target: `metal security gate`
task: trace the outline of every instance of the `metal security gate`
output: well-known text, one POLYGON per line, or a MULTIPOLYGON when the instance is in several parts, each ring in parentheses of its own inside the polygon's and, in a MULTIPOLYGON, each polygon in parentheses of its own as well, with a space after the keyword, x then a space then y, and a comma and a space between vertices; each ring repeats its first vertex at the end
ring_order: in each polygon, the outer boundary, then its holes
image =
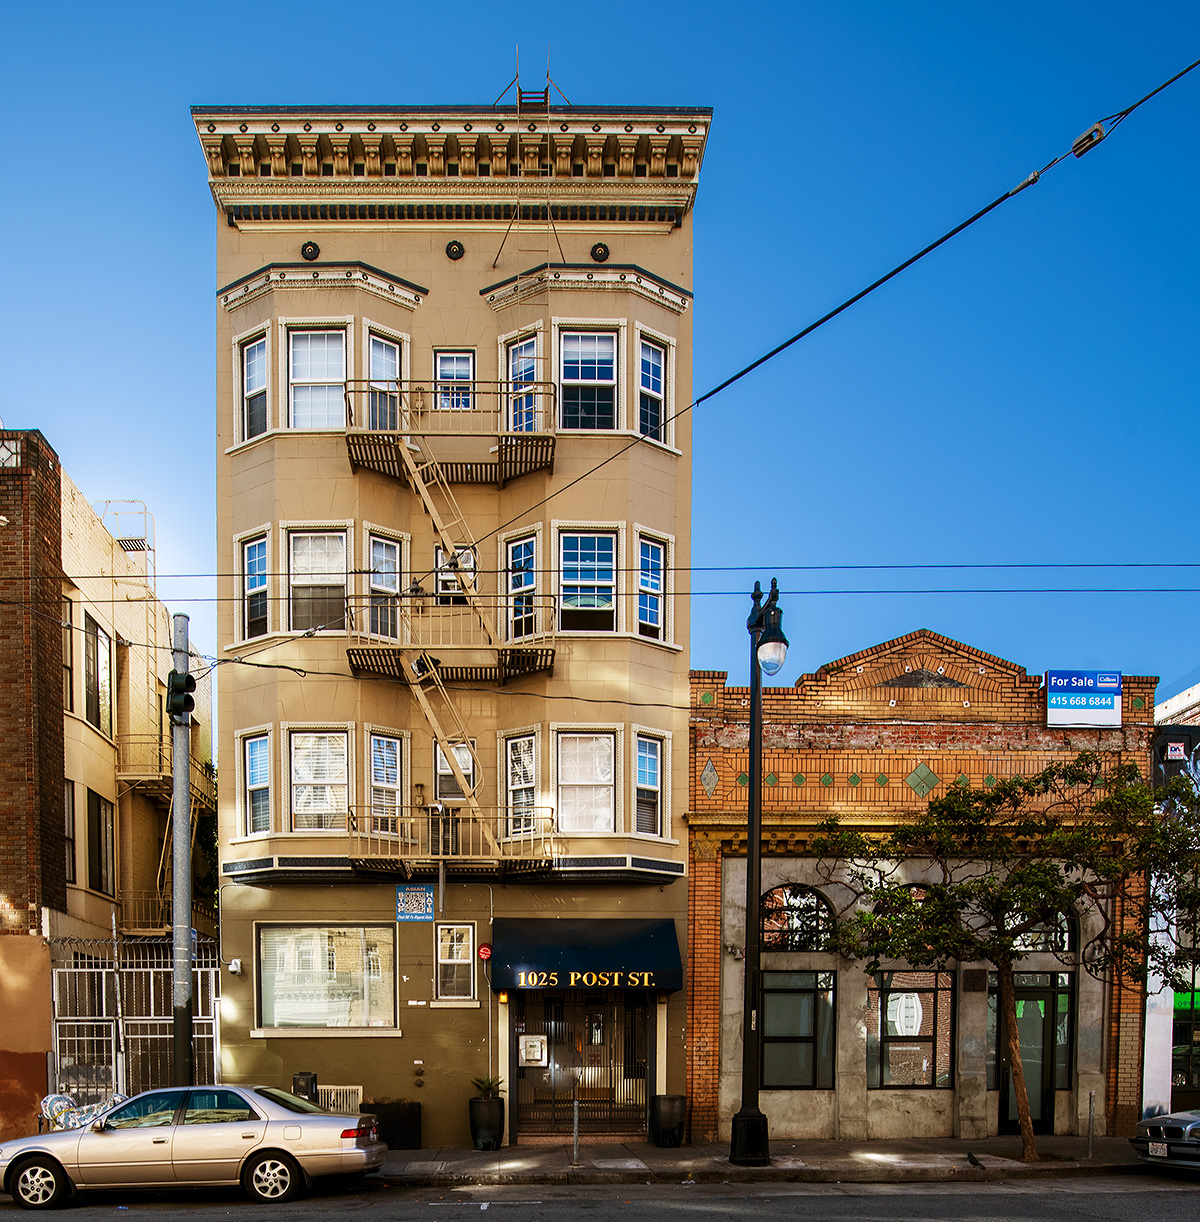
MULTIPOLYGON (((99 1101, 114 1093, 129 1094, 173 1084, 173 1028, 172 973, 169 967, 117 967, 101 964, 53 970, 55 1091, 71 1095, 79 1104, 99 1101)), ((214 1083, 217 1066, 219 974, 215 967, 193 968, 193 1046, 196 1083, 214 1083)))
POLYGON ((653 1069, 648 1063, 648 1009, 645 994, 611 992, 593 995, 574 991, 548 993, 519 991, 514 1005, 514 1045, 517 1049, 515 1110, 510 1127, 514 1135, 570 1135, 574 1126, 574 1103, 578 1102, 581 1133, 645 1134, 647 1123, 647 1083, 653 1069))

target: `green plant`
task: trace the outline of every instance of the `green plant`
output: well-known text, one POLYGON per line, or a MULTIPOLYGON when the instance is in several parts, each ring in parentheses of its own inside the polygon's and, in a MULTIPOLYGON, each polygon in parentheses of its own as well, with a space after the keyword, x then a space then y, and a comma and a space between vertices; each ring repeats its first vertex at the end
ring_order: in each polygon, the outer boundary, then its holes
POLYGON ((499 1076, 485 1076, 472 1079, 471 1085, 478 1093, 477 1097, 487 1099, 498 1097, 501 1088, 503 1084, 503 1078, 499 1076))

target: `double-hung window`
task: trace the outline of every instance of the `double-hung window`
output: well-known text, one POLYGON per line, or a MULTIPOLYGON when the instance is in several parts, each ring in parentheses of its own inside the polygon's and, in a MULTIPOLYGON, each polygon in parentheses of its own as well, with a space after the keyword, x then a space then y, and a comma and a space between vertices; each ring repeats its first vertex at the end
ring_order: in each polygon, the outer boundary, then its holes
POLYGON ((243 742, 244 760, 244 831, 247 836, 271 831, 270 773, 269 737, 264 734, 245 738, 243 742))
POLYGON ((394 736, 371 734, 370 740, 371 782, 371 827, 373 831, 394 834, 398 829, 398 820, 401 814, 401 740, 394 736))
POLYGON ((242 348, 242 439, 248 440, 267 432, 267 344, 265 335, 244 344, 242 348))
POLYGON ((662 741, 654 738, 639 735, 636 741, 637 753, 637 786, 635 831, 641 834, 657 836, 662 835, 662 741))
POLYGON ((64 782, 64 837, 65 859, 65 882, 72 884, 76 882, 76 866, 75 783, 67 778, 64 782))
POLYGON ((340 330, 289 332, 289 347, 291 426, 298 429, 329 429, 345 427, 345 332, 340 330))
POLYGON ((74 639, 73 606, 71 599, 65 595, 62 599, 62 644, 63 666, 63 712, 74 712, 74 639))
POLYGON ((472 386, 474 379, 474 353, 469 351, 440 351, 435 353, 436 377, 437 385, 435 402, 439 410, 469 411, 472 407, 472 386))
POLYGON ((244 615, 244 638, 250 638, 266 634, 268 630, 267 549, 267 538, 263 537, 246 542, 243 547, 244 615))
POLYGON ((664 441, 664 388, 665 350, 659 346, 644 340, 640 344, 640 364, 639 433, 656 441, 664 441))
POLYGON ((916 1088, 949 1088, 953 1086, 954 1017, 952 973, 930 971, 885 971, 876 974, 868 993, 867 1036, 867 1088, 905 1087, 916 1088))
POLYGON ((88 888, 109 896, 115 895, 115 828, 113 804, 89 789, 87 793, 88 843, 88 888))
POLYGON ((373 535, 369 539, 370 563, 369 584, 370 588, 369 629, 371 635, 392 639, 399 637, 399 616, 398 611, 400 556, 400 546, 397 541, 373 535))
POLYGON ((661 543, 642 537, 639 541, 638 596, 638 630, 641 635, 659 640, 665 637, 663 609, 664 567, 664 547, 661 543))
POLYGON ((536 549, 535 540, 532 536, 510 542, 507 547, 507 557, 509 600, 509 639, 517 640, 533 635, 537 629, 537 622, 535 601, 537 577, 536 570, 536 549))
POLYGON ((508 430, 514 432, 530 432, 539 429, 538 395, 532 387, 537 380, 536 367, 536 338, 530 337, 511 345, 508 350, 509 380, 509 409, 508 430))
POLYGON ((561 427, 565 429, 590 429, 611 430, 616 428, 617 403, 616 382, 616 334, 609 332, 564 332, 560 334, 561 357, 561 427))
POLYGON ((467 600, 459 573, 468 581, 473 586, 476 567, 476 557, 474 549, 468 545, 456 549, 453 559, 447 557, 442 547, 436 548, 436 569, 437 605, 442 606, 466 606, 467 600))
POLYGON ((84 622, 85 712, 86 720, 104 734, 111 736, 112 732, 111 640, 107 633, 85 612, 84 622))
POLYGON ((474 996, 473 947, 473 926, 466 924, 440 924, 436 926, 437 949, 437 983, 436 996, 438 1000, 472 1000, 474 996))
MULTIPOLYGON (((460 802, 466 798, 463 789, 440 745, 434 743, 436 785, 435 794, 437 801, 460 802)), ((459 742, 451 745, 451 750, 471 792, 476 788, 474 743, 459 742)))
POLYGON ((767 1089, 832 1089, 834 1082, 834 1032, 835 1028, 834 973, 807 971, 764 971, 761 976, 762 998, 762 1086, 767 1089))
POLYGON ((536 738, 531 734, 508 739, 505 744, 507 803, 507 835, 515 835, 530 833, 536 830, 536 738))
POLYGON ((399 398, 400 352, 398 344, 371 333, 369 340, 369 365, 368 428, 372 430, 397 430, 399 422, 399 398))
POLYGON ((289 564, 290 628, 295 631, 345 631, 346 570, 345 532, 291 532, 289 536, 289 564))
POLYGON ((560 733, 557 742, 558 772, 558 806, 559 830, 564 833, 581 832, 612 832, 615 828, 615 736, 611 733, 560 733))
POLYGON ((347 733, 342 731, 304 732, 293 731, 290 737, 292 826, 294 830, 332 830, 346 828, 348 783, 348 754, 347 733))
POLYGON ((561 576, 560 627, 563 631, 614 631, 616 627, 616 536, 612 533, 565 533, 560 536, 560 572, 561 576))

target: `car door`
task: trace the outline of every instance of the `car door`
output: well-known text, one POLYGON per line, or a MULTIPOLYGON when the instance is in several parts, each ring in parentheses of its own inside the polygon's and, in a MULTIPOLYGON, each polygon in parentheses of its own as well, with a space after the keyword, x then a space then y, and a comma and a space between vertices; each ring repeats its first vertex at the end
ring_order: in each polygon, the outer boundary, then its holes
POLYGON ((190 1091, 180 1123, 174 1129, 172 1152, 175 1179, 180 1183, 217 1183, 237 1181, 242 1160, 249 1151, 262 1143, 267 1122, 241 1093, 227 1087, 196 1087, 190 1091))
POLYGON ((175 1179, 172 1167, 172 1138, 176 1116, 185 1098, 184 1089, 145 1092, 107 1114, 99 1122, 99 1132, 90 1127, 83 1129, 78 1148, 78 1175, 80 1183, 88 1186, 173 1184, 175 1179))

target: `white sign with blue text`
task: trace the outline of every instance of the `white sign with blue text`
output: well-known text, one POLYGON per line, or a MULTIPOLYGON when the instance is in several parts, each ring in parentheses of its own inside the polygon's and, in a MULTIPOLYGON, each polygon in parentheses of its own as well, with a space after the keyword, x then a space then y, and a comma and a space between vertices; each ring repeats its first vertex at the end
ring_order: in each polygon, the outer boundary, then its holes
POLYGON ((1047 708, 1047 727, 1119 727, 1122 723, 1122 673, 1113 671, 1046 671, 1047 708))

